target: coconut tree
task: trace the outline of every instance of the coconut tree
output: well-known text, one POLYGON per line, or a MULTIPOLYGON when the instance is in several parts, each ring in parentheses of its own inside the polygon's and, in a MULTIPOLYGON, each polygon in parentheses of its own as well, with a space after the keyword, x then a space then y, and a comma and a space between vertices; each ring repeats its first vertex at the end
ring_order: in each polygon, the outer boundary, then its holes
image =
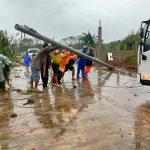
POLYGON ((80 37, 80 41, 81 41, 83 45, 87 45, 91 47, 95 47, 96 43, 95 45, 96 41, 95 43, 97 36, 94 35, 96 34, 92 35, 91 34, 88 30, 88 33, 82 33, 82 35, 80 37))

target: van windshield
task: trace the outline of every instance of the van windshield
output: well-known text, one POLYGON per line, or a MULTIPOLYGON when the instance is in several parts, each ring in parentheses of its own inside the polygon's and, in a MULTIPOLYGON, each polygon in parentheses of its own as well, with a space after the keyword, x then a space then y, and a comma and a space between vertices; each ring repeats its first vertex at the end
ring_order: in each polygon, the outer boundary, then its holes
POLYGON ((146 51, 150 50, 150 27, 149 24, 146 32, 145 39, 144 51, 146 51))

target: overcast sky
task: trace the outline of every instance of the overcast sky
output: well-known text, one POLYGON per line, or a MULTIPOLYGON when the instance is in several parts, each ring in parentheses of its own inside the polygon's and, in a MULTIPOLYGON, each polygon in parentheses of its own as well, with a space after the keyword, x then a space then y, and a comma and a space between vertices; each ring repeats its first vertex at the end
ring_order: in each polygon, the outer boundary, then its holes
POLYGON ((0 0, 0 30, 6 30, 10 33, 14 34, 18 32, 14 29, 14 25, 17 23, 21 25, 26 25, 31 27, 37 30, 41 34, 49 37, 50 38, 54 37, 56 41, 60 41, 64 37, 81 35, 83 31, 86 32, 90 31, 91 34, 97 34, 97 30, 99 23, 99 19, 101 19, 103 31, 102 35, 104 42, 108 42, 121 39, 128 35, 132 31, 137 31, 139 28, 142 20, 146 20, 150 18, 150 0, 0 0))

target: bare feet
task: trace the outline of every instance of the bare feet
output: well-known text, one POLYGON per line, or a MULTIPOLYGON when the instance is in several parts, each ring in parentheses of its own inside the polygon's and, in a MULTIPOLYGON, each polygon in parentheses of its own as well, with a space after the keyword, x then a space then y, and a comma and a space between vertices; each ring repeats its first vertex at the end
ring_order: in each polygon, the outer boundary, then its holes
POLYGON ((3 100, 8 100, 9 96, 8 92, 6 91, 3 96, 3 100))

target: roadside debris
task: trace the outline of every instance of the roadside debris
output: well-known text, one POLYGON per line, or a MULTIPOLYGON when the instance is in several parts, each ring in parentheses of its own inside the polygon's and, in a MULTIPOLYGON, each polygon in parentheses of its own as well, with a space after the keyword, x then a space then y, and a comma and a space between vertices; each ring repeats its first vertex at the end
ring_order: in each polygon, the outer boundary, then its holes
POLYGON ((28 99, 26 103, 22 104, 24 105, 33 104, 34 102, 35 101, 31 98, 29 99, 28 99))
POLYGON ((9 116, 13 118, 18 116, 17 115, 16 113, 15 113, 13 113, 9 116))

